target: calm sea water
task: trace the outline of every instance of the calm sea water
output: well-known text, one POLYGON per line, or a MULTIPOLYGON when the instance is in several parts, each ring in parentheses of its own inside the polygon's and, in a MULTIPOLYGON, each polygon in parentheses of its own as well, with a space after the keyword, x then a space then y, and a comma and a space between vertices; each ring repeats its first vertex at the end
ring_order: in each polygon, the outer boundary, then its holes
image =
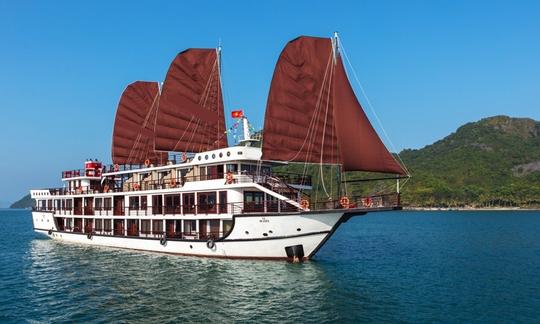
POLYGON ((301 264, 267 261, 219 260, 165 255, 60 243, 38 237, 33 233, 29 211, 0 211, 0 322, 119 322, 145 321, 150 322, 354 322, 362 321, 451 322, 540 322, 540 212, 409 212, 372 214, 352 219, 342 227, 320 252, 316 260, 301 264))

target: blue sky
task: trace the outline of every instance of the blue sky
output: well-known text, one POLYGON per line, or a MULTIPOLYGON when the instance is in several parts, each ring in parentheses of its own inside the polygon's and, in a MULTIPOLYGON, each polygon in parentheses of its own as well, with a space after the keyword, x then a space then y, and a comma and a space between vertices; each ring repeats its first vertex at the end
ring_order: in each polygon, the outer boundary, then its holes
POLYGON ((226 109, 243 108, 256 128, 262 126, 267 94, 276 59, 285 43, 298 35, 330 36, 335 29, 339 32, 346 50, 368 96, 397 150, 422 147, 444 137, 464 123, 499 114, 540 119, 540 1, 308 1, 258 2, 208 1, 204 2, 156 1, 53 1, 49 2, 1 1, 0 6, 0 147, 2 151, 0 170, 4 170, 0 184, 0 202, 10 202, 25 194, 29 188, 59 186, 60 170, 80 168, 85 158, 90 157, 109 161, 113 120, 119 97, 126 85, 135 80, 162 80, 171 61, 179 51, 191 47, 215 47, 221 39, 223 47, 223 78, 226 109))

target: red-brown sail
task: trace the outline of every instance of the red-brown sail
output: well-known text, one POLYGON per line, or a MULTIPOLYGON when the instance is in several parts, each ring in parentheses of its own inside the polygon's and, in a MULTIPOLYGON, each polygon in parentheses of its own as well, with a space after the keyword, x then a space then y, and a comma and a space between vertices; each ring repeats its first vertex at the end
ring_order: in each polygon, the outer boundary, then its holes
POLYGON ((189 49, 178 54, 172 63, 167 73, 162 92, 155 128, 155 149, 163 151, 198 152, 220 148, 227 147, 227 138, 225 134, 225 123, 220 78, 220 71, 218 54, 215 49, 189 49))
POLYGON ((339 156, 335 147, 336 141, 332 118, 333 118, 330 86, 331 84, 330 71, 333 67, 332 60, 332 45, 329 38, 300 37, 288 43, 282 52, 277 63, 272 81, 267 104, 264 127, 263 150, 263 159, 268 160, 307 162, 319 163, 322 155, 322 163, 339 163, 339 156))
POLYGON ((272 160, 311 163, 340 164, 343 171, 364 171, 405 174, 404 170, 387 149, 376 133, 359 103, 347 78, 341 58, 333 47, 331 39, 302 36, 289 42, 281 54, 274 73, 269 94, 265 119, 263 145, 263 160, 272 160))
POLYGON ((152 163, 164 163, 167 159, 167 153, 154 152, 154 126, 159 99, 159 84, 155 82, 136 81, 128 86, 122 94, 116 114, 113 133, 112 156, 113 163, 118 164, 142 164, 147 159, 152 163))

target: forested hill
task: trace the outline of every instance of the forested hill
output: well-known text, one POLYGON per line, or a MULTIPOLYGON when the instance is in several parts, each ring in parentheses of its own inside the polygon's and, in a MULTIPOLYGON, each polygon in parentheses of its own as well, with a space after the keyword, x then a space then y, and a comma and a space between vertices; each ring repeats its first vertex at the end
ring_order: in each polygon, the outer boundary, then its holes
POLYGON ((31 199, 30 193, 16 202, 15 202, 9 207, 12 208, 30 208, 35 206, 35 200, 31 199))
POLYGON ((418 206, 501 205, 538 206, 540 202, 540 122, 525 118, 512 118, 505 116, 497 116, 466 124, 445 138, 421 149, 401 151, 400 155, 412 173, 412 177, 403 192, 403 203, 418 206))

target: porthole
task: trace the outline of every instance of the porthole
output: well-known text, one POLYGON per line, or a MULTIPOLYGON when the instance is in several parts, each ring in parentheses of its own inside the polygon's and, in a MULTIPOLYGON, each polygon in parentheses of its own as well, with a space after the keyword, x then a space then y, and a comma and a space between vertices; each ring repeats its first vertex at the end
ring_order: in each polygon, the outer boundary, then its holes
POLYGON ((205 160, 208 160, 208 155, 205 155, 205 160))
POLYGON ((247 231, 245 231, 245 234, 249 234, 249 232, 247 231))
POLYGON ((301 231, 301 228, 297 228, 297 231, 301 231))
POLYGON ((238 151, 238 155, 243 155, 243 152, 242 151, 238 151))
POLYGON ((198 160, 201 161, 201 156, 198 156, 198 160))
POLYGON ((228 151, 227 154, 228 157, 232 154, 228 151))
POLYGON ((194 246, 190 245, 190 249, 194 248, 192 247, 194 246))
POLYGON ((269 235, 267 233, 263 233, 263 236, 267 237, 269 235))
POLYGON ((221 158, 223 157, 223 153, 221 151, 219 154, 220 159, 221 158))
POLYGON ((274 232, 271 230, 267 231, 271 234, 274 232))
POLYGON ((214 154, 212 154, 212 159, 215 159, 216 155, 214 154))

